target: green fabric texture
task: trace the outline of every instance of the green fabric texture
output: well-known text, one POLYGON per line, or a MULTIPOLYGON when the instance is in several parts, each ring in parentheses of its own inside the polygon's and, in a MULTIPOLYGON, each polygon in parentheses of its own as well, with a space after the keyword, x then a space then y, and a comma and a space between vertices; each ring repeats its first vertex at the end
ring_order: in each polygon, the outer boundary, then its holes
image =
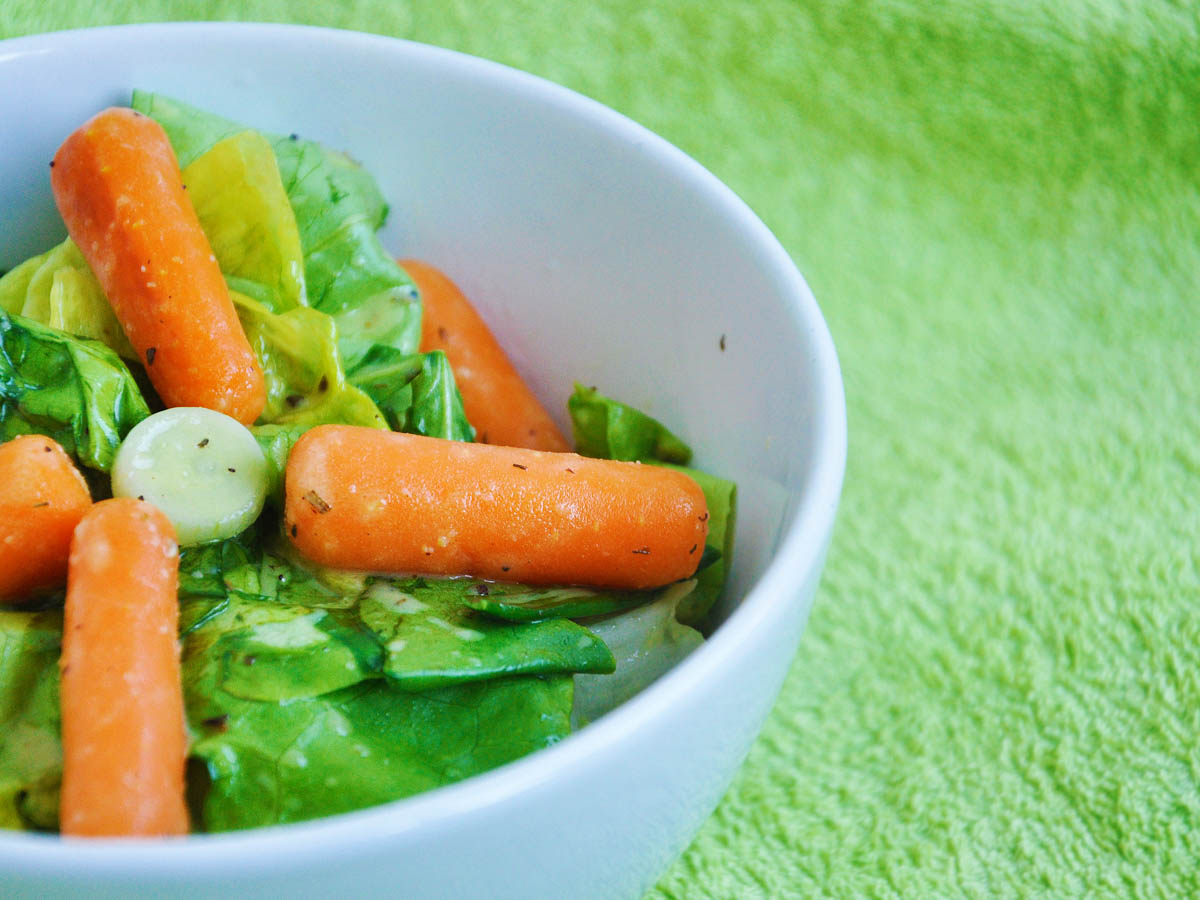
POLYGON ((1200 322, 1194 300, 1200 263, 1200 11, 1172 0, 953 0, 735 0, 432 2, 132 2, 20 0, 0 6, 0 37, 96 23, 211 18, 303 21, 399 35, 496 59, 570 86, 631 116, 689 152, 747 199, 798 262, 826 314, 844 366, 851 447, 841 516, 812 619, 778 704, 727 797, 650 898, 1105 896, 1188 896, 1200 893, 1200 581, 1196 561, 1200 475, 1200 322))

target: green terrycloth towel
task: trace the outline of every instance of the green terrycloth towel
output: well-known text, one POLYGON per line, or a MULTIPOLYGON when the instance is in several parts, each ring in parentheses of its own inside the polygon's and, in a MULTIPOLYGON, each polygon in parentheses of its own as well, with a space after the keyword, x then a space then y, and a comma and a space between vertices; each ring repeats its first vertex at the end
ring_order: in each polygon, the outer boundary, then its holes
POLYGON ((1200 8, 1171 0, 949 0, 740 0, 433 2, 150 2, 10 0, 0 7, 0 36, 115 22, 210 18, 300 21, 383 32, 487 56, 563 83, 626 113, 690 152, 744 197, 791 251, 823 307, 841 356, 849 399, 850 455, 841 517, 812 621, 774 714, 721 807, 651 894, 653 898, 1028 896, 1193 896, 1200 892, 1200 594, 1195 541, 1200 530, 1200 304, 1200 8))

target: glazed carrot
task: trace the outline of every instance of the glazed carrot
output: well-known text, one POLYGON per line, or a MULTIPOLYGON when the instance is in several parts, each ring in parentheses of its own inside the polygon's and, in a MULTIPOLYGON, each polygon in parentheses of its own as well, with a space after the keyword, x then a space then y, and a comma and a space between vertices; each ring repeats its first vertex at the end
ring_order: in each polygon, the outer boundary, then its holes
POLYGON ((92 503, 86 482, 69 457, 54 440, 40 435, 23 435, 0 445, 0 603, 19 601, 44 590, 56 588, 65 583, 71 537, 75 527, 92 503))
POLYGON ((129 340, 142 359, 153 385, 167 406, 202 406, 222 412, 247 425, 255 421, 266 402, 264 377, 238 319, 222 274, 186 193, 175 156, 165 132, 155 121, 127 108, 110 108, 98 114, 69 136, 54 156, 51 182, 57 205, 71 236, 95 273, 129 340))
POLYGON ((482 318, 454 283, 437 268, 416 260, 402 260, 401 264, 417 284, 422 300, 422 351, 443 350, 454 372, 467 418, 477 430, 477 439, 485 443, 542 450, 569 451, 571 446, 512 364, 482 318))
POLYGON ((146 502, 126 498, 102 501, 94 506, 77 526, 71 548, 61 664, 61 703, 64 764, 60 814, 62 834, 78 836, 152 836, 182 834, 189 828, 183 786, 186 743, 177 633, 178 550, 172 525, 162 512, 146 502))
POLYGON ((306 433, 293 448, 286 469, 285 525, 301 555, 326 566, 376 571, 470 576, 531 584, 573 584, 636 589, 663 585, 694 573, 705 545, 708 514, 703 494, 692 478, 668 469, 560 453, 451 441, 353 426, 321 426, 306 433))

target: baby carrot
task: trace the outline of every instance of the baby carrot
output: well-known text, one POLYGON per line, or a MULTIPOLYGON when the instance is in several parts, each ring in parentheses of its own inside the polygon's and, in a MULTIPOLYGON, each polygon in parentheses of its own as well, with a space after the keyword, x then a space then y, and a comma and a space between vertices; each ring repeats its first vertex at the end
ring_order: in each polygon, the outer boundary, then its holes
POLYGON ((542 450, 570 451, 570 445, 557 426, 516 370, 482 318, 454 283, 437 268, 416 260, 404 260, 400 263, 417 284, 422 300, 422 351, 443 349, 453 369, 467 418, 477 430, 478 440, 485 443, 542 450))
POLYGON ((75 530, 70 559, 61 664, 61 703, 64 764, 60 814, 62 834, 79 836, 160 836, 186 833, 188 826, 183 784, 186 745, 177 626, 178 550, 171 522, 158 509, 142 501, 126 498, 102 501, 91 508, 75 530))
POLYGON ((58 587, 65 583, 71 537, 74 529, 92 503, 87 484, 68 456, 54 440, 40 435, 23 435, 0 445, 0 603, 21 600, 40 591, 58 587))
POLYGON ((306 433, 293 448, 286 470, 285 525, 300 553, 317 563, 340 568, 439 575, 461 575, 531 584, 574 584, 633 589, 659 586, 694 574, 704 548, 708 515, 703 493, 693 480, 675 470, 560 453, 459 442, 352 426, 321 426, 306 433))
POLYGON ((261 414, 266 397, 264 377, 238 319, 222 274, 186 193, 175 156, 165 132, 155 121, 127 108, 110 108, 96 115, 67 138, 52 161, 51 182, 57 205, 71 236, 95 273, 125 332, 144 364, 151 381, 167 406, 202 406, 222 412, 248 425, 261 414))

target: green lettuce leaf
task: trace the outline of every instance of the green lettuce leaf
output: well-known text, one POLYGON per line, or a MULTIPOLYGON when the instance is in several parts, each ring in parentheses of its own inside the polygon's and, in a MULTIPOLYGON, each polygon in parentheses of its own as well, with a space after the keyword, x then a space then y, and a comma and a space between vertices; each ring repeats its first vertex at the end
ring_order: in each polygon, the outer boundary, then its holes
POLYGON ((392 684, 404 690, 417 691, 516 674, 545 674, 579 672, 612 672, 615 661, 605 644, 579 625, 565 619, 554 619, 519 625, 476 614, 463 603, 464 594, 475 592, 473 581, 412 578, 378 581, 361 598, 358 612, 363 623, 376 634, 387 652, 383 671, 392 684))
POLYGON ((656 420, 634 408, 602 395, 595 389, 576 384, 574 392, 568 400, 568 407, 573 429, 576 451, 582 455, 600 458, 630 461, 660 461, 685 465, 691 460, 692 450, 656 420))
POLYGON ((60 653, 62 618, 59 611, 39 612, 0 611, 0 828, 24 828, 55 829, 58 823, 58 794, 62 767, 58 691, 58 660, 60 653))
POLYGON ((263 369, 267 388, 267 401, 260 421, 269 424, 312 426, 319 424, 338 423, 386 429, 386 420, 369 396, 346 380, 338 349, 336 325, 328 315, 306 307, 297 307, 279 314, 239 292, 231 292, 248 339, 263 369))
POLYGON ((555 618, 575 619, 607 615, 628 610, 652 601, 657 596, 655 591, 610 591, 571 586, 543 588, 511 584, 478 582, 463 594, 463 603, 469 608, 501 620, 512 622, 533 622, 555 618))
POLYGON ((25 318, 0 312, 0 443, 24 433, 39 433, 53 438, 86 467, 105 472, 110 470, 118 445, 132 427, 149 415, 149 409, 127 367, 111 349, 96 341, 76 338, 25 318))
POLYGON ((56 247, 19 265, 0 279, 0 309, 10 314, 22 316, 75 336, 97 340, 112 348, 125 359, 137 360, 137 354, 129 343, 105 295, 78 247, 68 238, 56 247))
POLYGON ((357 809, 409 796, 486 771, 559 741, 568 734, 573 689, 570 677, 516 677, 418 693, 399 692, 384 682, 364 682, 330 694, 280 703, 246 701, 222 691, 217 667, 185 665, 185 693, 194 739, 190 752, 199 764, 188 769, 195 827, 213 832, 293 822, 357 809))
POLYGON ((224 275, 236 288, 239 284, 262 300, 276 314, 307 305, 303 255, 298 228, 269 142, 257 132, 246 129, 217 142, 183 169, 182 174, 190 199, 224 275))
POLYGON ((385 416, 389 425, 393 430, 460 441, 473 441, 476 433, 466 417, 451 367, 443 352, 439 350, 423 354, 407 355, 393 348, 378 344, 373 346, 348 373, 349 380, 368 394, 385 416))
POLYGON ((611 649, 616 659, 615 673, 605 676, 581 674, 575 676, 576 692, 572 721, 576 728, 583 727, 637 694, 677 664, 703 642, 703 636, 696 630, 679 622, 677 616, 679 606, 695 588, 695 580, 687 580, 663 588, 653 602, 630 611, 587 623, 587 627, 611 649))
POLYGON ((198 665, 215 667, 215 684, 228 695, 246 700, 281 701, 321 696, 379 675, 383 654, 378 642, 351 618, 332 610, 250 601, 235 597, 186 636, 185 658, 198 665))

